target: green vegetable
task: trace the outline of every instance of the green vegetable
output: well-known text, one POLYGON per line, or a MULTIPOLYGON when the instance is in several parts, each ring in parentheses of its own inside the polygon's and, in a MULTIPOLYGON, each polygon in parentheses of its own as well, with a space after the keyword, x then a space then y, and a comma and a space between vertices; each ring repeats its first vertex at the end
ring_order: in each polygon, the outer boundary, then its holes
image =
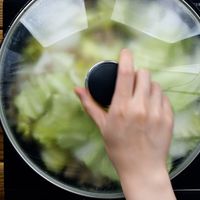
POLYGON ((48 169, 49 170, 53 172, 58 173, 62 170, 63 170, 67 163, 69 163, 71 159, 67 151, 63 151, 59 148, 55 147, 51 148, 42 149, 41 156, 45 164, 48 169))

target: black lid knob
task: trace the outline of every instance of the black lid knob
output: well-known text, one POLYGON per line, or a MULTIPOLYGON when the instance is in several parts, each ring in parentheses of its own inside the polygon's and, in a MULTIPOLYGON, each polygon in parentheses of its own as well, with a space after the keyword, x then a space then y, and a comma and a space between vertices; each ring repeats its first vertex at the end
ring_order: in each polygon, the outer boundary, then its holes
POLYGON ((118 65, 116 62, 112 61, 104 61, 99 63, 98 63, 92 67, 88 73, 86 80, 86 86, 88 89, 91 95, 97 103, 104 107, 108 107, 111 103, 112 98, 115 88, 115 84, 116 82, 118 65))

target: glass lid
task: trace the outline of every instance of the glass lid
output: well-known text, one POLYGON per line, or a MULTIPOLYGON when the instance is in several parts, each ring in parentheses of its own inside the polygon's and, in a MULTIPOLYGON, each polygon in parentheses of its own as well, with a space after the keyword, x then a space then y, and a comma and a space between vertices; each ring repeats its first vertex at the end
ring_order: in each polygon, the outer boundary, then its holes
POLYGON ((199 152, 200 132, 200 41, 200 28, 199 17, 185 1, 175 0, 56 0, 37 0, 30 3, 17 18, 11 27, 3 43, 0 56, 1 78, 1 93, 0 110, 2 123, 10 140, 18 152, 29 165, 42 176, 54 184, 69 191, 87 196, 105 198, 115 198, 123 196, 118 177, 108 158, 98 129, 82 108, 74 92, 75 86, 84 86, 86 76, 90 68, 97 63, 107 60, 112 60, 118 62, 118 56, 121 48, 129 48, 134 53, 135 68, 146 68, 152 72, 152 78, 159 83, 171 102, 175 115, 175 119, 173 139, 168 160, 168 167, 171 178, 177 176, 184 168, 188 166, 199 152))

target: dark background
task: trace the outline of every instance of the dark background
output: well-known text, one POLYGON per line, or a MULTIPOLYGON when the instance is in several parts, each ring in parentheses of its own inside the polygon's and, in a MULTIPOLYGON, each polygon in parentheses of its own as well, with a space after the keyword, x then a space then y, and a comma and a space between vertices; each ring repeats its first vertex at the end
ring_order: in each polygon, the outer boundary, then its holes
MULTIPOLYGON (((45 180, 41 177, 28 166, 16 152, 5 135, 4 140, 4 150, 5 172, 5 200, 37 200, 52 200, 56 199, 71 200, 91 200, 91 198, 82 197, 65 191, 57 187, 45 180)), ((180 191, 176 191, 176 195, 178 200, 200 200, 200 156, 198 156, 192 164, 176 178, 172 182, 174 189, 180 191)), ((17 14, 28 1, 29 0, 4 0, 4 35, 5 35, 11 23, 17 14)), ((192 0, 195 6, 196 12, 198 7, 200 8, 200 0, 192 0)))

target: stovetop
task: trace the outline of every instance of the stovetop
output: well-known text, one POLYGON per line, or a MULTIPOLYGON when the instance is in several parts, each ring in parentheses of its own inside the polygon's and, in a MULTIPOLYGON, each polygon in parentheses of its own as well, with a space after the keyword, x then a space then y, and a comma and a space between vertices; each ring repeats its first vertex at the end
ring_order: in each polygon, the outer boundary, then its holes
MULTIPOLYGON (((30 199, 28 200, 37 199, 46 199, 51 200, 56 199, 71 200, 88 200, 92 198, 88 198, 73 194, 57 187, 45 180, 41 177, 28 166, 16 152, 11 144, 5 135, 4 143, 5 175, 5 200, 14 200, 18 199, 23 200, 30 199)), ((178 199, 183 200, 187 200, 200 199, 200 182, 199 178, 200 160, 200 154, 190 166, 177 177, 172 180, 172 184, 175 191, 178 199)), ((4 33, 8 30, 11 23, 16 15, 29 0, 4 0, 4 33)), ((191 0, 196 10, 200 13, 200 0, 191 0)))

